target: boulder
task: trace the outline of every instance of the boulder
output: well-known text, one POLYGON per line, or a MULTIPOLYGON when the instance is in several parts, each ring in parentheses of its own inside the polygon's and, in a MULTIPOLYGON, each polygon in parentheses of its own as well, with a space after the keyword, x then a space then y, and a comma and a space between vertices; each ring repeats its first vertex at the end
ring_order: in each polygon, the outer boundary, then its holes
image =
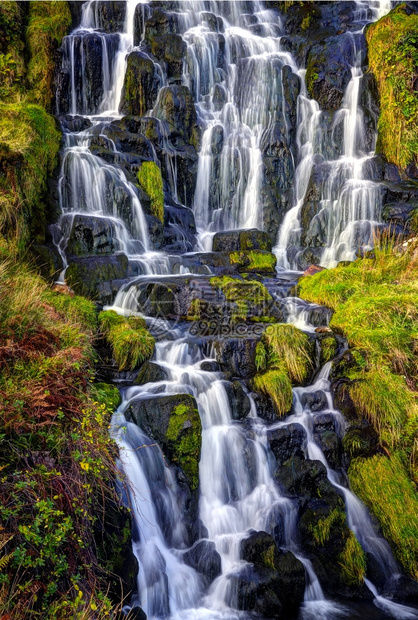
POLYGON ((223 371, 231 372, 234 377, 238 377, 242 379, 248 379, 255 375, 257 371, 255 360, 256 354, 256 348, 258 339, 250 338, 227 338, 229 339, 216 341, 214 344, 216 358, 220 365, 223 371))
POLYGON ((120 224, 113 219, 105 217, 85 215, 78 214, 76 215, 64 215, 61 222, 61 227, 68 240, 65 250, 67 255, 80 257, 85 256, 101 255, 112 254, 123 249, 120 239, 122 229, 120 224))
POLYGON ((183 67, 183 59, 187 50, 187 46, 179 34, 164 34, 162 35, 155 35, 150 40, 150 46, 152 54, 160 61, 164 63, 166 68, 166 72, 168 80, 181 80, 183 67))
POLYGON ((124 30, 124 25, 126 14, 126 0, 98 0, 95 7, 96 23, 98 28, 108 33, 121 32, 124 30))
POLYGON ((127 65, 121 97, 121 101, 119 110, 121 114, 131 115, 144 116, 148 110, 152 109, 157 98, 160 81, 155 71, 154 64, 146 55, 138 51, 133 51, 128 55, 127 65))
POLYGON ((187 551, 183 554, 183 559, 185 563, 193 568, 198 572, 204 575, 211 582, 221 574, 221 557, 216 550, 214 542, 206 540, 200 540, 194 544, 192 548, 187 551))
POLYGON ((166 122, 173 137, 179 137, 187 143, 192 143, 196 141, 197 123, 197 116, 192 95, 189 89, 185 86, 172 85, 161 88, 154 109, 154 116, 159 119, 166 122))
POLYGON ((134 385, 143 385, 149 383, 154 383, 167 380, 168 374, 166 370, 161 366, 153 362, 148 361, 143 364, 135 380, 133 381, 134 385))
MULTIPOLYGON (((318 390, 314 392, 306 392, 302 395, 301 402, 303 406, 308 406, 312 412, 317 412, 328 408, 328 403, 326 395, 322 390, 318 390)), ((314 419, 317 420, 317 418, 314 419)))
POLYGON ((227 393, 230 405, 232 419, 237 420, 242 420, 247 417, 251 410, 251 405, 250 400, 243 387, 240 381, 237 380, 232 382, 226 382, 224 387, 227 393))

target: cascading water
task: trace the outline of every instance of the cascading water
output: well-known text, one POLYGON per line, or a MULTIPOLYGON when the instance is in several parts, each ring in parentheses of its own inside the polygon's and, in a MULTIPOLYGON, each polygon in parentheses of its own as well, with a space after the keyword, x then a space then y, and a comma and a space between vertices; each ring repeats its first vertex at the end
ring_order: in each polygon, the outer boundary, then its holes
MULTIPOLYGON (((362 29, 345 34, 351 57, 351 79, 346 89, 341 106, 331 120, 327 120, 316 101, 308 98, 306 87, 302 88, 298 104, 298 142, 299 160, 295 175, 294 205, 287 213, 281 227, 275 252, 278 259, 278 267, 300 269, 302 248, 307 246, 317 250, 315 257, 319 264, 326 267, 332 267, 342 260, 355 260, 358 251, 365 252, 373 247, 374 235, 379 228, 381 200, 381 189, 379 184, 367 179, 367 164, 373 158, 376 136, 371 143, 367 141, 363 113, 359 100, 364 50, 362 44, 364 23, 368 18, 368 10, 372 11, 374 19, 378 19, 390 10, 390 1, 367 3, 358 1, 355 19, 362 29), (302 228, 301 213, 309 198, 307 194, 312 173, 318 168, 324 178, 320 181, 318 206, 306 229, 302 228), (340 132, 342 136, 341 145, 335 142, 330 146, 327 135, 330 129, 333 136, 340 132)), ((306 72, 302 70, 298 72, 303 80, 306 72)))
MULTIPOLYGON (((302 402, 305 394, 320 390, 326 395, 327 409, 341 435, 345 426, 341 415, 333 409, 328 380, 330 365, 323 367, 312 386, 294 389, 294 413, 284 421, 268 425, 258 417, 254 399, 248 394, 249 411, 245 421, 232 413, 228 392, 233 386, 220 371, 206 369, 214 363, 209 341, 193 337, 187 328, 153 318, 150 326, 158 335, 155 359, 165 378, 122 389, 123 402, 112 419, 112 433, 119 445, 121 465, 129 481, 130 505, 134 515, 133 548, 139 562, 138 591, 129 605, 141 605, 150 618, 233 620, 249 616, 238 609, 237 583, 249 566, 241 557, 241 544, 253 530, 269 532, 282 552, 291 552, 305 568, 305 593, 300 618, 332 619, 350 614, 347 608, 326 599, 312 563, 304 555, 298 536, 298 503, 282 493, 273 476, 277 464, 268 440, 268 432, 297 422, 306 433, 305 455, 324 464, 330 482, 345 498, 348 524, 366 551, 374 556, 388 577, 396 576, 398 568, 385 541, 375 533, 366 509, 348 489, 338 473, 331 469, 311 429, 316 414, 302 402), (183 522, 181 486, 157 444, 132 422, 132 408, 145 401, 175 394, 191 394, 196 400, 202 425, 202 443, 199 467, 199 535, 194 538, 212 545, 220 557, 220 574, 210 583, 185 561, 190 541, 183 522)), ((310 226, 322 225, 325 238, 320 262, 329 265, 353 257, 358 245, 369 247, 374 226, 378 219, 379 186, 364 178, 364 165, 370 157, 365 144, 358 99, 361 70, 360 32, 347 32, 352 51, 352 75, 339 110, 333 118, 332 136, 342 132, 341 144, 327 160, 330 144, 318 103, 307 96, 305 72, 280 42, 284 30, 277 12, 265 9, 262 2, 185 1, 174 4, 177 28, 187 46, 182 82, 191 90, 203 129, 193 204, 202 249, 210 250, 213 232, 225 228, 263 228, 264 206, 261 196, 266 154, 279 142, 294 178, 294 199, 281 227, 276 252, 281 268, 296 267, 301 238, 300 217, 312 173, 320 158, 328 173, 321 188, 320 209, 310 226), (297 134, 289 121, 286 94, 291 82, 298 89, 297 134)), ((153 252, 137 189, 121 163, 127 160, 108 134, 109 125, 121 116, 119 112, 128 54, 133 50, 137 0, 128 0, 120 33, 108 33, 98 10, 98 3, 93 0, 84 4, 81 26, 63 41, 63 68, 67 73, 69 88, 57 112, 74 116, 77 127, 67 132, 59 187, 62 237, 56 241, 66 266, 66 251, 78 216, 96 218, 95 226, 104 228, 115 252, 124 252, 136 266, 137 277, 121 286, 112 307, 123 314, 141 313, 138 291, 149 282, 163 282, 188 273, 187 260, 153 252), (100 69, 91 62, 90 47, 100 47, 100 69), (95 149, 106 148, 105 158, 95 149)), ((178 177, 176 148, 171 142, 166 122, 153 118, 162 136, 167 185, 177 201, 178 177)), ((315 331, 309 318, 319 310, 278 293, 287 321, 310 333, 315 331)), ((374 585, 367 581, 378 605, 389 617, 416 618, 416 612, 381 597, 374 585)), ((358 2, 357 23, 365 23, 370 7, 375 20, 390 8, 390 2, 358 2)), ((163 65, 155 64, 161 87, 170 83, 163 65)), ((268 286, 274 297, 278 286, 273 280, 268 286)), ((154 147, 146 159, 158 160, 154 147)), ((158 113, 159 100, 150 115, 158 113)))

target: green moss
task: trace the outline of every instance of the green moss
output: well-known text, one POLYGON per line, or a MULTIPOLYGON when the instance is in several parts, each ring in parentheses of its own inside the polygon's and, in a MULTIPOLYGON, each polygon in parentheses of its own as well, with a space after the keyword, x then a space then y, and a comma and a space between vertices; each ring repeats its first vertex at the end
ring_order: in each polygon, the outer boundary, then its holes
POLYGON ((325 517, 321 517, 317 522, 315 526, 310 526, 314 541, 316 546, 324 546, 328 541, 330 537, 331 529, 334 525, 345 525, 346 521, 345 513, 339 508, 336 508, 331 511, 329 515, 325 517))
POLYGON ((414 578, 418 578, 418 497, 415 489, 408 476, 398 455, 394 454, 390 459, 381 455, 366 459, 358 458, 352 461, 349 470, 349 478, 352 489, 358 495, 380 522, 384 536, 391 543, 397 558, 403 566, 414 578))
POLYGON ((164 222, 164 205, 163 184, 161 170, 155 162, 151 161, 143 162, 137 174, 138 183, 142 190, 149 196, 151 203, 151 213, 162 222, 164 222))
POLYGON ((260 340, 257 344, 256 349, 256 354, 255 361, 257 370, 260 371, 266 370, 268 358, 266 349, 264 345, 260 340))
POLYGON ((376 77, 380 98, 380 111, 377 149, 385 155, 388 160, 402 167, 417 161, 418 153, 418 95, 415 87, 415 83, 418 66, 418 14, 407 15, 405 3, 397 6, 385 16, 368 28, 366 34, 370 69, 376 77))
POLYGON ((254 250, 244 251, 229 253, 231 264, 237 264, 239 270, 244 270, 249 272, 262 273, 274 273, 277 260, 274 254, 269 252, 254 250))
POLYGON ((271 570, 276 570, 275 563, 275 545, 273 544, 261 553, 261 563, 268 568, 273 569, 271 570))
POLYGON ((134 370, 138 365, 152 357, 154 351, 155 341, 149 332, 145 328, 144 320, 138 317, 127 317, 121 316, 113 311, 104 311, 99 314, 99 325, 102 333, 106 338, 112 349, 112 353, 120 370, 134 370))
POLYGON ((182 468, 188 477, 191 489, 194 490, 198 487, 198 466, 200 457, 201 439, 201 423, 198 411, 195 407, 184 404, 179 404, 173 411, 170 417, 169 424, 166 435, 167 440, 172 444, 173 461, 177 462, 182 468))
POLYGON ((350 585, 359 585, 363 583, 366 572, 366 557, 364 552, 354 533, 351 530, 348 538, 347 538, 345 547, 340 556, 340 563, 344 580, 350 585))
POLYGON ((91 397, 100 404, 104 404, 107 410, 112 414, 122 402, 120 393, 118 389, 114 384, 102 383, 93 383, 91 390, 91 397))
POLYGON ((324 338, 320 340, 321 354, 321 360, 323 364, 329 361, 334 358, 337 352, 337 343, 334 337, 330 336, 324 338))
POLYGON ((71 24, 71 15, 67 1, 48 0, 50 1, 33 1, 29 3, 29 21, 26 35, 30 56, 27 78, 32 89, 30 96, 33 101, 49 109, 54 93, 54 85, 55 53, 63 38, 69 31, 71 24))
POLYGON ((249 307, 264 308, 273 300, 265 286, 261 283, 254 280, 244 280, 227 276, 222 277, 212 277, 209 282, 222 291, 227 301, 231 304, 232 310, 232 321, 238 321, 247 319, 249 307))

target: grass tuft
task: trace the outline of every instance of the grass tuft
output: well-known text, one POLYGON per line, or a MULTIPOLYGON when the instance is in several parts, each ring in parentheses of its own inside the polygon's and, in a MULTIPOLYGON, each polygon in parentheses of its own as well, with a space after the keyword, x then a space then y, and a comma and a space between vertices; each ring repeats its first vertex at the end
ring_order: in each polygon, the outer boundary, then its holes
POLYGON ((112 348, 112 352, 116 362, 120 370, 134 370, 139 364, 150 359, 154 353, 155 340, 145 328, 145 321, 139 317, 132 316, 127 318, 119 315, 113 311, 105 311, 100 313, 98 319, 101 332, 106 338, 112 348))

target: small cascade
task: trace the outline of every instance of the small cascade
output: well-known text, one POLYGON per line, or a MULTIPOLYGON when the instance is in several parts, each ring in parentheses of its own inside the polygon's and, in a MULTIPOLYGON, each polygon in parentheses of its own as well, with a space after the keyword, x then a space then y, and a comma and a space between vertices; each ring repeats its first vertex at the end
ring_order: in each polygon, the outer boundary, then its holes
MULTIPOLYGON (((364 23, 370 21, 370 10, 374 21, 390 11, 390 1, 366 3, 359 0, 355 14, 355 20, 362 29, 345 34, 351 57, 351 79, 347 85, 340 109, 329 119, 314 99, 307 99, 306 89, 302 89, 299 99, 298 110, 299 127, 297 140, 300 154, 295 176, 294 206, 286 213, 275 250, 280 268, 305 268, 303 247, 311 251, 309 262, 314 261, 326 267, 332 267, 344 260, 353 261, 359 251, 365 252, 374 246, 374 235, 379 228, 382 191, 379 184, 368 178, 368 163, 374 156, 376 134, 371 141, 365 130, 363 109, 360 104, 360 94, 363 77, 362 65, 364 61, 364 23), (320 194, 315 198, 316 206, 307 223, 301 223, 312 199, 308 192, 320 194), (331 144, 328 136, 331 132, 331 144)), ((305 78, 305 71, 299 71, 300 76, 305 78)))

